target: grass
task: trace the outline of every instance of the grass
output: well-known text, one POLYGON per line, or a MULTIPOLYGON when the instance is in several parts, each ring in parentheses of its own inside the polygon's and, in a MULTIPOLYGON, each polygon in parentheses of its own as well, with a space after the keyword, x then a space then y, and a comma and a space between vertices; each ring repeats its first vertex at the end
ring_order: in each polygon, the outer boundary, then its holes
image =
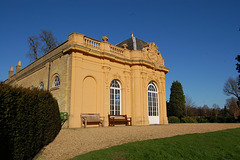
POLYGON ((187 160, 185 159, 198 160, 214 160, 218 159, 220 160, 227 159, 240 160, 240 128, 236 129, 232 129, 214 132, 205 133, 201 134, 191 134, 178 136, 167 138, 149 140, 129 143, 105 149, 90 152, 86 154, 77 156, 71 160, 92 160, 90 159, 99 160, 145 160, 159 159, 180 160, 187 160))

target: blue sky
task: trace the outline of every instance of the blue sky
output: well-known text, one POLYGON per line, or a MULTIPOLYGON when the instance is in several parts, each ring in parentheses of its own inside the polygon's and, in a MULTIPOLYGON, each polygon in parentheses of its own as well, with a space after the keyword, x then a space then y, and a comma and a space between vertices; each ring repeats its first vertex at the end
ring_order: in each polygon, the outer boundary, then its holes
POLYGON ((132 31, 137 38, 150 42, 156 42, 162 55, 165 60, 166 67, 170 68, 170 72, 166 76, 166 91, 167 99, 169 99, 171 83, 176 80, 182 83, 184 94, 190 96, 197 107, 205 104, 211 107, 215 103, 223 107, 226 99, 231 97, 225 96, 222 90, 225 81, 230 77, 234 77, 238 76, 235 64, 237 63, 235 58, 240 52, 240 0, 161 0, 157 1, 149 0, 124 0, 120 1, 106 0, 99 1, 97 0, 86 1, 70 0, 66 1, 60 0, 0 0, 0 44, 1 48, 0 75, 0 81, 7 79, 10 66, 16 67, 18 61, 21 60, 23 68, 31 62, 25 57, 28 50, 27 38, 32 35, 37 35, 42 29, 51 30, 60 43, 65 41, 70 33, 75 32, 81 33, 93 38, 100 40, 102 36, 107 36, 111 44, 116 44, 126 39, 130 38, 132 31))

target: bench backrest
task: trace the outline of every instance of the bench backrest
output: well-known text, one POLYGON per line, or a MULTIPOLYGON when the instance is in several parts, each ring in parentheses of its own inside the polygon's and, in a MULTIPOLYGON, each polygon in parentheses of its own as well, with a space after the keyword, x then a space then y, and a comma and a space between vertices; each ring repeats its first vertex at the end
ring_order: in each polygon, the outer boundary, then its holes
POLYGON ((87 121, 95 121, 100 120, 100 114, 90 113, 81 113, 81 118, 87 118, 87 121))
POLYGON ((113 117, 115 118, 113 119, 127 119, 127 115, 108 115, 108 117, 109 119, 113 117))

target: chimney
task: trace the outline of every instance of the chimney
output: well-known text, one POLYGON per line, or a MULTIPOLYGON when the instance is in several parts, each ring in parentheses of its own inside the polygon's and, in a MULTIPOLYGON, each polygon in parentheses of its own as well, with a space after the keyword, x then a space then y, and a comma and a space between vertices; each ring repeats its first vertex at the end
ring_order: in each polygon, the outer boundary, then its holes
POLYGON ((21 70, 22 66, 21 65, 21 61, 18 61, 18 65, 16 67, 16 73, 17 73, 21 70))
POLYGON ((13 68, 11 65, 9 72, 9 74, 8 79, 12 77, 10 76, 13 76, 14 73, 13 68))

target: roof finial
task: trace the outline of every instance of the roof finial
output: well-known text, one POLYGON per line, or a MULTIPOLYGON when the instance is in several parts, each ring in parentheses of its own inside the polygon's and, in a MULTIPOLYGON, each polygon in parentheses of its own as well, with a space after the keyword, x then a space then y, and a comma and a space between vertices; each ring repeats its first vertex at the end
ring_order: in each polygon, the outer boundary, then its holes
POLYGON ((131 34, 132 37, 134 37, 133 31, 131 34))
POLYGON ((133 46, 133 50, 137 50, 137 44, 136 39, 133 34, 133 31, 131 35, 132 35, 133 46))

